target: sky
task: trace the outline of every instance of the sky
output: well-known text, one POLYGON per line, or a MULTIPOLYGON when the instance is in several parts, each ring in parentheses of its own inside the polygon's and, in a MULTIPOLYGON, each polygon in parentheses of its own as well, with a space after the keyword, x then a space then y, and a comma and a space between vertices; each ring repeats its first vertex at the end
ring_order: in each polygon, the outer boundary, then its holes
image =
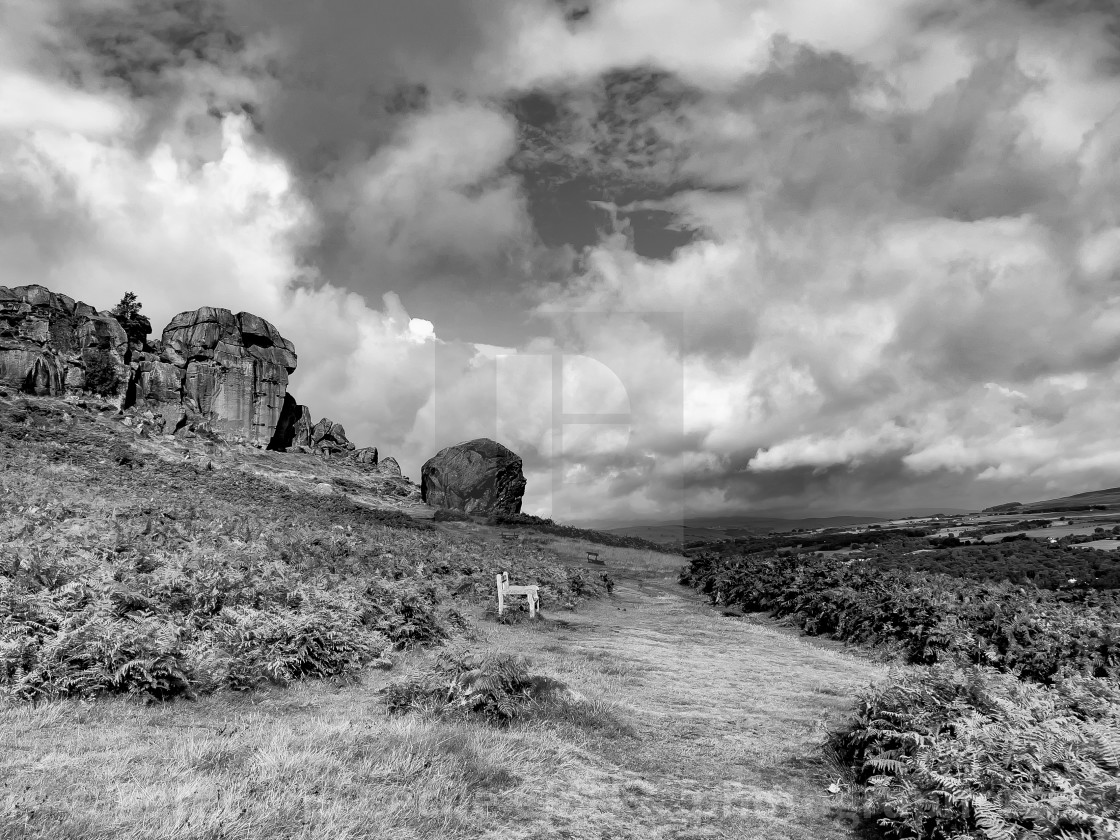
POLYGON ((268 318, 300 353, 290 390, 314 415, 343 423, 354 443, 397 457, 410 477, 442 446, 489 436, 523 456, 528 482, 524 510, 568 521, 641 522, 701 515, 965 508, 1049 498, 1120 483, 1120 14, 1105 0, 156 0, 0 0, 0 286, 39 283, 106 309, 134 290, 158 333, 174 314, 209 304, 268 318))

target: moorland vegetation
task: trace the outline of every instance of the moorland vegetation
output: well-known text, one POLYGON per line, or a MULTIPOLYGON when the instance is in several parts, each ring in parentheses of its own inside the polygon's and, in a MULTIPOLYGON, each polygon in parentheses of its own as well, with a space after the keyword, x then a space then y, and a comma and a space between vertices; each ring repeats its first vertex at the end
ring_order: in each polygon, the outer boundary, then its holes
POLYGON ((522 513, 497 513, 487 519, 487 524, 504 528, 516 529, 520 528, 564 538, 575 539, 607 546, 652 551, 665 554, 677 554, 677 548, 637 537, 575 527, 558 523, 551 519, 522 513))
POLYGON ((865 695, 851 724, 832 736, 830 749, 846 768, 847 782, 864 815, 889 836, 930 840, 970 837, 1010 840, 1034 838, 1112 838, 1120 832, 1120 607, 1114 592, 1055 593, 1030 585, 967 580, 929 572, 885 568, 875 563, 836 556, 780 555, 772 551, 738 556, 708 552, 695 557, 680 579, 718 603, 788 619, 805 633, 883 649, 904 662, 920 666, 865 695))
MULTIPOLYGON (((1092 589, 1107 591, 1120 589, 1120 567, 1113 552, 1074 547, 1112 534, 1102 529, 1092 534, 1068 534, 1052 539, 1034 539, 1015 532, 994 543, 974 543, 952 536, 937 536, 937 529, 908 527, 869 532, 840 532, 743 538, 690 549, 706 556, 732 557, 770 552, 792 555, 848 550, 847 559, 860 558, 883 570, 923 571, 982 581, 1005 581, 1053 590, 1092 589)), ((1003 533, 1003 526, 995 526, 1001 529, 984 533, 1003 533)))
POLYGON ((119 427, 91 408, 20 398, 0 399, 0 697, 34 701, 63 697, 132 694, 160 700, 316 678, 347 678, 371 666, 387 667, 401 648, 437 644, 465 628, 462 608, 490 599, 494 573, 516 567, 521 578, 539 584, 544 608, 604 593, 602 581, 565 569, 548 553, 532 545, 494 547, 468 537, 452 537, 420 519, 358 503, 342 493, 322 495, 287 489, 282 483, 208 461, 155 458, 132 445, 119 427))

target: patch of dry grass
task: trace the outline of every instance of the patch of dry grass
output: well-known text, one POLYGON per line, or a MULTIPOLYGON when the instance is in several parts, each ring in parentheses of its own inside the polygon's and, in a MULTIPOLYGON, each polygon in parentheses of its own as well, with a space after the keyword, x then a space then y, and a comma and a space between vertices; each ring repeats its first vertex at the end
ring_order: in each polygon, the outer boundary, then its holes
POLYGON ((10 706, 0 709, 0 778, 0 836, 71 840, 99 838, 385 838, 550 837, 585 838, 764 838, 768 840, 853 837, 852 821, 841 800, 827 794, 831 769, 816 751, 826 731, 846 713, 857 690, 886 672, 879 667, 748 622, 728 620, 672 591, 650 596, 625 583, 617 600, 588 607, 552 633, 531 632, 520 626, 480 625, 472 649, 526 656, 534 672, 564 682, 584 699, 521 716, 505 728, 418 715, 390 718, 377 689, 427 667, 436 653, 410 653, 393 672, 367 672, 363 684, 307 683, 245 695, 218 694, 195 702, 147 706, 119 700, 10 706))
POLYGON ((417 719, 388 719, 367 694, 351 691, 333 695, 312 688, 304 705, 291 696, 280 702, 254 704, 235 698, 209 699, 191 707, 149 708, 112 702, 83 706, 72 702, 35 709, 34 721, 25 708, 0 711, 0 730, 17 748, 4 751, 3 775, 14 782, 0 789, 0 836, 71 840, 97 837, 146 838, 249 837, 253 838, 474 837, 484 835, 494 823, 516 823, 557 775, 575 772, 580 761, 577 751, 544 728, 503 733, 469 725, 417 719))

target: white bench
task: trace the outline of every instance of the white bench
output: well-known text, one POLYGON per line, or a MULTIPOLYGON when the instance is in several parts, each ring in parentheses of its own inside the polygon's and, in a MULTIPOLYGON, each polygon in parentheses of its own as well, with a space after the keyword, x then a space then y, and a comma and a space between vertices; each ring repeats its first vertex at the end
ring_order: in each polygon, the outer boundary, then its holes
POLYGON ((510 595, 525 595, 528 599, 530 617, 534 617, 539 607, 539 585, 509 585, 508 572, 496 575, 498 602, 498 611, 499 615, 503 614, 505 606, 505 598, 510 595))

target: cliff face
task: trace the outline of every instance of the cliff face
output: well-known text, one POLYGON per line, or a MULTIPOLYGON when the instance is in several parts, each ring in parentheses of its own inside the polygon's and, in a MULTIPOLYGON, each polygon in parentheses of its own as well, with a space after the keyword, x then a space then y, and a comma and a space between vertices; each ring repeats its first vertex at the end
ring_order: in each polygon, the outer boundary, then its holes
POLYGON ((142 341, 131 344, 122 325, 109 313, 36 285, 0 289, 0 384, 38 396, 78 395, 104 387, 121 407, 137 406, 161 415, 175 427, 191 421, 232 440, 265 447, 272 440, 285 400, 289 374, 296 370, 297 358, 293 344, 282 337, 272 324, 252 314, 209 307, 178 314, 164 330, 160 343, 146 348, 142 341))
POLYGON ((0 289, 0 386, 39 396, 78 397, 92 393, 139 417, 137 429, 191 436, 196 432, 212 432, 225 441, 284 451, 347 459, 370 471, 378 468, 378 450, 374 447, 357 448, 348 439, 343 425, 324 418, 314 423, 310 411, 288 394, 288 378, 297 368, 296 348, 271 323, 250 313, 210 307, 180 313, 166 326, 158 343, 148 343, 149 321, 135 312, 124 325, 110 313, 37 285, 0 289))
POLYGON ((130 372, 127 364, 128 336, 113 316, 67 296, 53 293, 38 284, 13 288, 0 287, 0 384, 43 397, 83 393, 94 370, 102 377, 115 374, 120 383, 128 382, 130 372))
POLYGON ((247 312, 235 314, 226 309, 204 307, 194 311, 181 313, 164 329, 158 355, 142 354, 135 395, 136 403, 146 402, 149 408, 167 413, 167 409, 184 411, 189 419, 199 419, 223 437, 266 447, 273 438, 285 400, 289 376, 298 364, 294 346, 270 323, 247 312))

